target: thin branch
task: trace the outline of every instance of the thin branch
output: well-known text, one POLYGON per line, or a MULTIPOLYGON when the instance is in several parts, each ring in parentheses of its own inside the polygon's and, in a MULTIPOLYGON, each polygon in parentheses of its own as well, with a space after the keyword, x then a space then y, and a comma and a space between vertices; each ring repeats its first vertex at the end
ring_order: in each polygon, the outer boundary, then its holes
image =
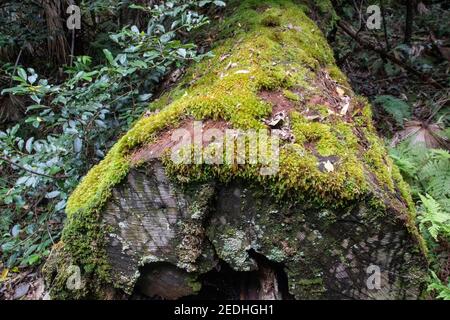
POLYGON ((445 89, 442 85, 435 80, 429 76, 417 70, 403 61, 399 59, 393 55, 387 52, 381 48, 376 46, 370 42, 359 37, 352 27, 346 22, 340 20, 337 25, 346 33, 356 41, 363 47, 366 49, 371 50, 379 54, 383 58, 385 58, 396 64, 400 66, 409 72, 415 75, 434 86, 436 88, 441 89, 445 89))
POLYGON ((23 47, 22 46, 17 57, 15 63, 13 71, 10 82, 10 87, 12 87, 13 81, 13 75, 14 77, 16 72, 21 56, 23 51, 23 47))
POLYGON ((414 13, 415 1, 413 0, 407 0, 406 3, 406 13, 405 26, 405 30, 404 43, 409 45, 411 41, 413 25, 414 17, 414 13))
POLYGON ((71 47, 70 60, 70 67, 72 67, 74 58, 74 54, 75 38, 75 27, 72 31, 71 47))
POLYGON ((385 13, 384 1, 382 0, 380 0, 380 8, 382 16, 383 22, 384 35, 386 46, 386 51, 390 51, 390 47, 387 30, 386 14, 385 13))
POLYGON ((21 165, 20 165, 5 157, 1 156, 0 155, 0 160, 8 163, 19 168, 32 174, 41 176, 52 179, 56 179, 60 180, 61 179, 65 179, 69 177, 65 176, 52 176, 37 172, 26 168, 21 165))

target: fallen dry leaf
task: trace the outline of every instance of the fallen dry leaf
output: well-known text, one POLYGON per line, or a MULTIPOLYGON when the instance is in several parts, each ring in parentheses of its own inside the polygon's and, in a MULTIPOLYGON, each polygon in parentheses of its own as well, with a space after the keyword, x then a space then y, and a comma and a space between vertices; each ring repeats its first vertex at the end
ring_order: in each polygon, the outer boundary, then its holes
POLYGON ((13 298, 14 299, 16 300, 19 299, 27 294, 30 287, 31 286, 27 283, 21 283, 15 290, 15 292, 13 298))
POLYGON ((334 166, 328 159, 328 161, 324 163, 324 168, 325 168, 327 172, 333 172, 334 170, 334 166))
POLYGON ((343 102, 342 107, 340 113, 342 115, 346 115, 349 109, 350 105, 350 97, 346 96, 342 99, 343 102))
POLYGON ((222 55, 219 60, 220 60, 221 63, 223 61, 232 55, 228 54, 224 54, 226 55, 222 55))

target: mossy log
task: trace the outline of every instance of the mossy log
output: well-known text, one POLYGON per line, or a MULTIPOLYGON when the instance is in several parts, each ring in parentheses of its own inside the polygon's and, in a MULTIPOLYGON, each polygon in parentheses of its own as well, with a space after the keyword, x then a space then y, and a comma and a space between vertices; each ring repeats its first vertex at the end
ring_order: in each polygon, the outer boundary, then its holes
MULTIPOLYGON (((114 146, 104 160, 90 171, 70 198, 67 208, 67 220, 61 241, 54 249, 44 269, 51 296, 55 298, 120 298, 141 297, 173 299, 184 297, 247 299, 395 299, 418 298, 422 294, 426 271, 425 250, 415 225, 415 213, 409 190, 390 159, 372 124, 370 106, 365 99, 354 94, 345 77, 336 65, 331 51, 320 29, 307 15, 308 7, 293 1, 247 1, 234 7, 231 14, 215 27, 222 32, 213 51, 215 56, 192 66, 177 85, 150 106, 154 112, 146 115, 114 146), (256 163, 208 164, 176 164, 166 154, 174 145, 171 136, 177 127, 189 131, 196 121, 203 121, 203 128, 251 130, 277 128, 281 134, 277 171, 270 175, 261 175, 262 165, 256 163), (70 266, 79 266, 81 286, 68 290, 67 281, 74 278, 70 266)), ((320 1, 324 9, 328 1, 320 1)))

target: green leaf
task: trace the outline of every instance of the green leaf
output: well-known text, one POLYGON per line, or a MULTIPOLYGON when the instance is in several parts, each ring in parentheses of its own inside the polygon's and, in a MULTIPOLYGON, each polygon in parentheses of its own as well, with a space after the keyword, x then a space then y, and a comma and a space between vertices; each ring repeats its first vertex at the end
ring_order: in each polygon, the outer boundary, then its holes
POLYGON ((34 94, 30 96, 31 99, 38 104, 40 104, 41 100, 37 95, 34 94))
POLYGON ((213 3, 217 6, 222 7, 226 6, 226 3, 223 1, 214 1, 213 3))
POLYGON ((36 74, 34 74, 28 77, 28 81, 30 84, 34 84, 38 77, 38 75, 36 74))
POLYGON ((29 265, 30 266, 36 264, 40 261, 40 255, 38 254, 33 254, 31 255, 27 258, 25 259, 25 263, 29 265))
POLYGON ((32 137, 28 139, 26 143, 25 148, 29 154, 30 152, 31 154, 33 147, 33 145, 34 137, 32 137))
POLYGON ((16 238, 19 234, 21 230, 20 225, 17 224, 12 228, 11 233, 12 237, 16 238))
POLYGON ((16 185, 21 185, 26 183, 29 178, 28 176, 24 176, 20 177, 16 182, 16 185))
POLYGON ((179 48, 177 51, 177 52, 181 57, 186 58, 187 53, 186 49, 182 48, 179 48))
POLYGON ((144 102, 149 100, 152 96, 152 94, 143 94, 138 97, 139 101, 144 102))
POLYGON ((65 208, 66 204, 66 200, 62 200, 58 202, 55 207, 55 211, 59 211, 65 208))
POLYGON ((172 32, 169 32, 164 34, 160 37, 160 41, 164 44, 169 42, 175 35, 175 33, 171 31, 172 32))
POLYGON ((82 149, 82 140, 78 137, 76 137, 74 141, 74 150, 76 153, 80 153, 82 149))
POLYGON ((127 55, 125 54, 120 54, 119 56, 118 54, 118 59, 120 63, 120 64, 125 65, 127 60, 127 55))
POLYGON ((110 65, 114 66, 117 66, 117 64, 114 60, 112 53, 107 49, 103 49, 103 52, 106 58, 110 64, 110 65))
POLYGON ((19 67, 17 71, 17 72, 19 76, 22 80, 27 81, 27 75, 26 71, 22 68, 19 67))
POLYGON ((47 192, 46 197, 47 199, 51 199, 55 198, 60 195, 61 192, 59 191, 53 191, 48 193, 47 192))

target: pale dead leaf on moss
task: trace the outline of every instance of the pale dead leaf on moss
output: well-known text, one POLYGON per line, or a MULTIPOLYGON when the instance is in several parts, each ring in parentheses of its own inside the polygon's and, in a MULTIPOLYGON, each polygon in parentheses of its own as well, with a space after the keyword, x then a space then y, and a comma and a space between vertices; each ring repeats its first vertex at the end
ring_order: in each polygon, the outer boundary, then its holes
POLYGON ((317 120, 315 119, 319 119, 322 118, 318 115, 307 115, 303 117, 306 117, 304 118, 310 121, 317 120))
POLYGON ((233 63, 231 60, 226 67, 225 70, 225 71, 235 67, 237 67, 238 64, 237 63, 233 63))
POLYGON ((230 57, 232 55, 228 54, 224 54, 226 55, 222 55, 219 60, 221 61, 219 62, 221 62, 230 57))
POLYGON ((234 73, 236 74, 248 74, 251 72, 248 70, 239 70, 234 73))
POLYGON ((295 26, 291 24, 288 24, 287 27, 289 30, 295 30, 299 32, 302 31, 302 28, 298 26, 295 26))
POLYGON ((159 113, 160 111, 161 110, 157 109, 153 111, 148 110, 145 112, 144 117, 147 118, 151 116, 159 113))
POLYGON ((278 125, 283 123, 286 120, 287 116, 286 112, 285 111, 281 111, 273 116, 272 118, 268 120, 264 120, 264 123, 269 126, 273 128, 277 127, 278 125))
POLYGON ((324 168, 325 168, 327 172, 333 172, 334 170, 334 166, 329 160, 324 163, 324 168))
POLYGON ((342 98, 342 105, 340 113, 342 115, 346 115, 349 109, 350 105, 350 97, 346 96, 342 98))
POLYGON ((335 113, 334 111, 330 109, 326 110, 328 111, 328 115, 336 115, 336 111, 335 113))
POLYGON ((340 97, 344 97, 345 93, 345 92, 342 88, 338 87, 336 87, 336 91, 340 97))

